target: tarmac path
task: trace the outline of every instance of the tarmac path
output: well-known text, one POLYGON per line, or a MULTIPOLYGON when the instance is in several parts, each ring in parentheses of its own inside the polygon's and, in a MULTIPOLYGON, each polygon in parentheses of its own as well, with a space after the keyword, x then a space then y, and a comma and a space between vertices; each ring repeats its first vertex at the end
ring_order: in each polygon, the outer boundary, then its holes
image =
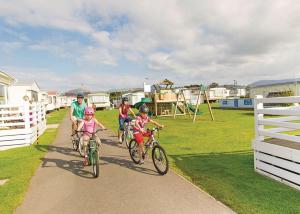
POLYGON ((67 116, 60 125, 57 137, 54 143, 49 147, 48 152, 45 156, 41 165, 36 172, 31 181, 29 189, 21 206, 17 208, 15 213, 20 214, 51 214, 70 213, 74 214, 78 213, 82 214, 89 213, 117 214, 121 213, 140 214, 149 213, 153 214, 202 213, 234 213, 233 211, 179 176, 170 170, 167 175, 162 176, 157 173, 149 156, 143 165, 135 165, 131 160, 126 146, 116 143, 117 139, 115 135, 110 131, 104 131, 99 134, 102 140, 100 163, 100 174, 97 179, 93 178, 90 167, 83 167, 83 161, 77 152, 73 151, 70 139, 70 122, 67 116))

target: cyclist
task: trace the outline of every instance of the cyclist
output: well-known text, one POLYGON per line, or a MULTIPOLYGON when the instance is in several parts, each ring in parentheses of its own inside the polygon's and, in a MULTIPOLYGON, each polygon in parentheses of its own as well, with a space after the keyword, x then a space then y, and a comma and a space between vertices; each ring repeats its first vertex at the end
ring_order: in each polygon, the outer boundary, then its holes
POLYGON ((136 121, 133 128, 133 133, 136 143, 137 141, 138 147, 138 151, 140 160, 140 164, 143 164, 144 162, 144 145, 143 147, 144 141, 143 137, 150 137, 150 133, 145 130, 145 125, 149 122, 157 126, 158 127, 163 128, 164 126, 153 120, 148 117, 149 109, 145 104, 141 106, 140 106, 139 110, 140 114, 141 115, 136 117, 136 121))
MULTIPOLYGON (((89 141, 93 135, 93 134, 90 133, 94 133, 96 131, 95 129, 96 125, 97 125, 103 129, 105 129, 105 126, 98 121, 98 120, 94 118, 94 112, 93 108, 89 107, 87 107, 84 112, 85 116, 83 121, 78 127, 78 131, 83 130, 83 134, 80 140, 83 142, 84 160, 84 165, 87 165, 88 163, 87 150, 87 146, 89 141)), ((100 146, 100 140, 98 136, 96 135, 94 135, 94 139, 100 146)))
POLYGON ((78 93, 77 96, 77 100, 73 101, 73 102, 71 106, 70 114, 70 119, 72 122, 72 131, 73 135, 76 129, 77 131, 77 127, 80 122, 81 122, 84 117, 84 111, 86 107, 86 103, 84 101, 84 94, 82 93, 78 93))
POLYGON ((129 101, 127 97, 123 97, 122 99, 122 103, 119 107, 119 129, 118 133, 119 143, 122 143, 122 137, 124 129, 124 124, 127 120, 128 122, 128 114, 129 110, 134 116, 134 117, 136 116, 135 114, 128 103, 128 101, 129 101))

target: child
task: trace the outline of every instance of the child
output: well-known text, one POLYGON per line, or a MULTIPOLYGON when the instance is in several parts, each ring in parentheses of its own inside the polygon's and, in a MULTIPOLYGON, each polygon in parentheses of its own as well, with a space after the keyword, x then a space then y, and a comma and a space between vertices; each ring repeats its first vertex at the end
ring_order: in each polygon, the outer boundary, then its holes
POLYGON ((122 99, 122 103, 119 107, 119 133, 118 131, 119 142, 121 145, 122 141, 122 137, 124 129, 124 124, 128 118, 128 114, 129 110, 134 116, 136 116, 135 114, 128 103, 128 99, 127 97, 123 97, 122 99))
MULTIPOLYGON (((83 141, 84 160, 84 165, 86 165, 88 164, 87 151, 87 146, 91 137, 93 137, 93 135, 90 133, 94 133, 96 131, 95 129, 96 125, 97 125, 103 129, 105 129, 104 125, 97 121, 98 120, 94 118, 94 112, 93 108, 89 107, 87 107, 84 112, 85 113, 85 117, 82 123, 81 122, 77 130, 79 131, 83 129, 83 135, 81 139, 79 140, 83 141)), ((94 135, 94 140, 100 145, 100 140, 98 136, 96 135, 94 135)))
POLYGON ((164 126, 149 118, 147 115, 149 111, 149 109, 146 105, 142 105, 139 109, 140 114, 141 115, 136 117, 136 121, 134 126, 133 128, 133 132, 135 140, 138 144, 138 151, 140 159, 140 164, 143 164, 144 162, 144 148, 143 144, 144 142, 143 137, 149 137, 149 133, 144 129, 146 124, 149 122, 161 128, 165 127, 164 126))

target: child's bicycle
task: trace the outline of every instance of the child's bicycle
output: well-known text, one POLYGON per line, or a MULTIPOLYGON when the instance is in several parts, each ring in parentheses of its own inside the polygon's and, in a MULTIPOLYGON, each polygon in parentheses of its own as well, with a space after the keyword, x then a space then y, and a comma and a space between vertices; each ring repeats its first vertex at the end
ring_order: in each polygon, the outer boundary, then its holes
MULTIPOLYGON (((84 158, 83 149, 82 143, 80 143, 80 140, 81 136, 80 132, 76 131, 74 131, 76 132, 71 135, 72 144, 74 151, 78 151, 82 158, 83 156, 84 158)), ((79 123, 83 120, 77 120, 77 128, 79 124, 79 123)))
MULTIPOLYGON (((164 175, 168 172, 169 168, 169 162, 165 151, 159 144, 157 140, 156 140, 154 136, 155 132, 159 132, 159 127, 158 129, 157 127, 150 130, 149 129, 147 130, 150 134, 149 140, 144 144, 145 148, 145 152, 143 155, 143 159, 147 153, 151 148, 152 150, 152 160, 155 167, 159 174, 164 175)), ((129 146, 129 150, 130 156, 134 163, 137 164, 141 161, 140 160, 138 153, 138 145, 134 138, 130 142, 129 146)))
POLYGON ((127 118, 124 123, 124 128, 122 136, 122 143, 125 143, 127 147, 128 148, 129 148, 129 144, 133 137, 133 125, 135 121, 133 118, 127 118))
MULTIPOLYGON (((87 152, 88 160, 88 165, 92 166, 93 175, 96 179, 99 175, 99 155, 98 150, 99 152, 99 146, 95 139, 94 138, 97 132, 102 131, 106 129, 98 129, 94 133, 86 132, 93 135, 92 136, 89 141, 88 146, 87 152)), ((79 132, 85 132, 83 131, 76 131, 79 132)), ((82 150, 83 152, 83 147, 82 150)))

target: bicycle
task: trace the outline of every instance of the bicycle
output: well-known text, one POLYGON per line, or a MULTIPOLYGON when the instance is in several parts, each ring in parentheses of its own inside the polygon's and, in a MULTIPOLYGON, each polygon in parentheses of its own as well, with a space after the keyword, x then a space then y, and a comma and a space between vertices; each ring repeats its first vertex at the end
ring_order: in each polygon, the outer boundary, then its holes
MULTIPOLYGON (((152 160, 155 167, 159 174, 164 175, 168 172, 169 168, 169 163, 165 150, 159 144, 154 135, 157 132, 159 132, 159 128, 156 127, 152 129, 147 129, 147 130, 150 134, 150 136, 148 140, 144 145, 145 149, 145 153, 143 153, 143 159, 148 152, 150 148, 151 150, 152 148, 152 160)), ((138 144, 135 140, 135 139, 130 140, 129 149, 130 156, 134 163, 137 164, 141 161, 140 160, 138 153, 138 144)))
POLYGON ((133 125, 135 121, 135 120, 131 118, 127 118, 124 123, 124 129, 122 135, 122 143, 124 143, 124 141, 127 147, 128 148, 129 148, 129 144, 131 140, 133 137, 133 125))
POLYGON ((96 131, 92 133, 85 131, 76 131, 79 132, 85 132, 91 134, 92 134, 92 136, 89 141, 88 146, 87 152, 88 160, 88 165, 92 165, 93 175, 96 179, 99 175, 99 152, 98 154, 99 149, 99 145, 94 138, 97 132, 102 131, 106 129, 97 129, 96 131))

